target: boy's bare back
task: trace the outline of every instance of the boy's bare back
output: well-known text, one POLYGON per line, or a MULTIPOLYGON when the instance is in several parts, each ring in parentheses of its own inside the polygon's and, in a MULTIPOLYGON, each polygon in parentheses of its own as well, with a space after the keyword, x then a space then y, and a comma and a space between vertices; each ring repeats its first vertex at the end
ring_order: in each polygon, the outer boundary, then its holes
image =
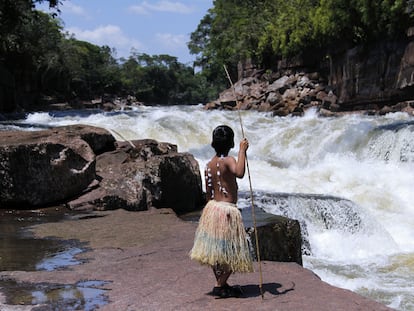
POLYGON ((238 187, 236 178, 243 178, 245 171, 245 163, 246 151, 248 147, 248 141, 244 138, 240 143, 240 147, 237 161, 232 156, 214 156, 207 165, 205 173, 206 183, 206 192, 208 200, 213 200, 233 203, 237 203, 238 187))

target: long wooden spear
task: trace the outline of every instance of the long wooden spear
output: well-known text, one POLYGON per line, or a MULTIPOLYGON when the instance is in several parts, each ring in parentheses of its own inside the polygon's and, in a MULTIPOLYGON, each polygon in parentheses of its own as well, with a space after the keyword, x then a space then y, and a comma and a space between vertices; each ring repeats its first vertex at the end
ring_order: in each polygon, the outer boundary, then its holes
MULTIPOLYGON (((259 268, 259 274, 260 278, 259 283, 259 287, 262 299, 264 299, 263 286, 263 280, 261 264, 259 245, 258 235, 256 222, 255 209, 253 195, 252 185, 250 172, 248 159, 246 153, 246 165, 248 176, 250 189, 252 217, 254 227, 255 235, 256 248, 256 252, 259 268)), ((243 139, 245 136, 240 109, 235 91, 235 88, 227 69, 225 65, 224 66, 225 71, 232 88, 233 95, 235 99, 238 110, 239 120, 243 139)))
POLYGON ((126 141, 130 144, 132 148, 136 149, 136 146, 132 143, 133 142, 127 139, 121 134, 117 131, 113 129, 108 129, 108 131, 112 132, 119 136, 122 140, 123 138, 125 142, 126 141))

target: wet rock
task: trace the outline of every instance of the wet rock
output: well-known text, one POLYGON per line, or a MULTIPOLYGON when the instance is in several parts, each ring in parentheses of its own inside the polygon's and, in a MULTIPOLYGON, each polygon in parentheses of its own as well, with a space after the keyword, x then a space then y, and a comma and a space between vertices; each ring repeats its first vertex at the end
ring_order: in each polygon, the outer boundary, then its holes
POLYGON ((284 76, 274 81, 270 86, 269 84, 268 90, 271 92, 275 92, 279 91, 279 93, 283 93, 285 89, 289 88, 288 83, 289 78, 288 76, 284 76), (282 91, 279 90, 283 89, 282 90, 282 91))
POLYGON ((115 143, 114 137, 104 129, 87 126, 67 126, 44 131, 30 132, 0 132, 0 207, 30 208, 32 206, 41 207, 56 203, 66 203, 71 209, 82 210, 110 210, 122 208, 128 210, 139 211, 154 208, 174 207, 176 213, 181 214, 198 208, 202 199, 201 178, 198 164, 191 154, 178 152, 175 145, 148 140, 115 143))
POLYGON ((401 89, 414 85, 414 77, 412 73, 413 73, 414 69, 414 42, 410 42, 406 47, 401 62, 401 66, 397 82, 397 87, 401 89))
POLYGON ((282 97, 280 93, 276 92, 270 92, 267 97, 266 101, 272 106, 282 101, 282 97))
MULTIPOLYGON (((56 271, 51 273, 27 272, 0 273, 0 278, 12 276, 17 282, 78 284, 82 280, 104 280, 109 282, 105 287, 109 303, 99 307, 99 310, 234 310, 280 310, 287 311, 308 310, 329 311, 336 310, 359 311, 386 311, 391 309, 379 303, 347 290, 334 287, 324 282, 314 273, 293 262, 286 263, 282 262, 263 261, 261 265, 264 297, 260 298, 259 284, 258 263, 254 263, 256 273, 237 273, 230 276, 229 283, 233 285, 240 285, 245 293, 243 298, 216 299, 209 294, 215 284, 215 278, 210 268, 189 259, 188 252, 192 247, 197 223, 180 221, 171 210, 162 209, 136 213, 120 210, 109 213, 105 213, 106 217, 99 217, 44 224, 35 228, 35 235, 41 237, 55 236, 65 239, 76 239, 90 244, 90 252, 86 253, 90 261, 84 264, 75 266, 68 271, 56 271)), ((0 296, 0 310, 3 302, 0 296)))
POLYGON ((280 215, 278 221, 262 226, 257 228, 258 232, 261 259, 265 260, 283 262, 295 262, 302 265, 302 255, 301 250, 302 242, 300 226, 298 221, 281 216, 280 215))
POLYGON ((391 107, 387 106, 385 106, 380 110, 379 114, 382 115, 384 115, 393 111, 391 107))
POLYGON ((68 206, 73 209, 80 209, 111 210, 121 208, 128 210, 139 211, 146 210, 151 207, 156 208, 173 207, 177 215, 194 210, 201 204, 202 196, 201 176, 198 164, 192 155, 188 153, 177 153, 177 146, 167 143, 160 143, 154 140, 137 140, 126 143, 118 143, 115 151, 105 153, 97 157, 96 172, 100 181, 98 187, 84 194, 75 200, 69 202, 68 206))
MULTIPOLYGON (((292 219, 282 216, 265 213, 264 211, 260 210, 256 211, 258 240, 259 242, 259 251, 261 260, 275 261, 280 262, 295 262, 302 266, 302 240, 300 224, 297 220, 292 219)), ((247 219, 246 223, 250 226, 246 229, 252 243, 252 249, 257 259, 256 233, 253 226, 252 226, 247 219)), ((243 218, 249 218, 244 215, 243 218)))
POLYGON ((12 206, 18 208, 27 208, 27 206, 43 206, 75 196, 84 190, 95 178, 95 154, 114 147, 114 138, 107 131, 95 127, 79 125, 55 128, 50 130, 32 132, 14 131, 0 132, 0 178, 1 182, 0 195, 0 206, 12 206))

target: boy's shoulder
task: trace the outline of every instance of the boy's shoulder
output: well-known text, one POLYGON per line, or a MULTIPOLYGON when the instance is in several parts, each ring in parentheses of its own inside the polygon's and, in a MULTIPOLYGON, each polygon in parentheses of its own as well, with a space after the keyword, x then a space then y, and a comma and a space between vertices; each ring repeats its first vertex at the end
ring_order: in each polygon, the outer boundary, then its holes
POLYGON ((236 159, 232 156, 227 156, 225 157, 220 158, 222 159, 222 160, 225 164, 232 163, 236 162, 236 159))
POLYGON ((221 157, 214 157, 209 161, 206 163, 206 167, 210 167, 212 165, 217 165, 217 163, 227 163, 234 162, 237 160, 232 156, 223 156, 221 157))

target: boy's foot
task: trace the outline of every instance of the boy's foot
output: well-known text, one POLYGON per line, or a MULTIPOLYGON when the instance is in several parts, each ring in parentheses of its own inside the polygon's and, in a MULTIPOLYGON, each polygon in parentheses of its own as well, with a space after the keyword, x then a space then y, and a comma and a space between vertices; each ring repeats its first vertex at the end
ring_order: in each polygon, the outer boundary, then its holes
POLYGON ((212 293, 212 295, 217 297, 220 298, 232 298, 230 297, 238 298, 242 296, 243 296, 243 292, 239 286, 233 286, 233 287, 226 284, 225 286, 221 287, 214 287, 212 293))
POLYGON ((244 294, 244 293, 242 289, 239 285, 235 285, 230 287, 233 295, 238 298, 242 297, 244 294))
POLYGON ((217 296, 220 297, 222 292, 223 292, 223 288, 221 287, 214 287, 211 293, 213 296, 217 296))

